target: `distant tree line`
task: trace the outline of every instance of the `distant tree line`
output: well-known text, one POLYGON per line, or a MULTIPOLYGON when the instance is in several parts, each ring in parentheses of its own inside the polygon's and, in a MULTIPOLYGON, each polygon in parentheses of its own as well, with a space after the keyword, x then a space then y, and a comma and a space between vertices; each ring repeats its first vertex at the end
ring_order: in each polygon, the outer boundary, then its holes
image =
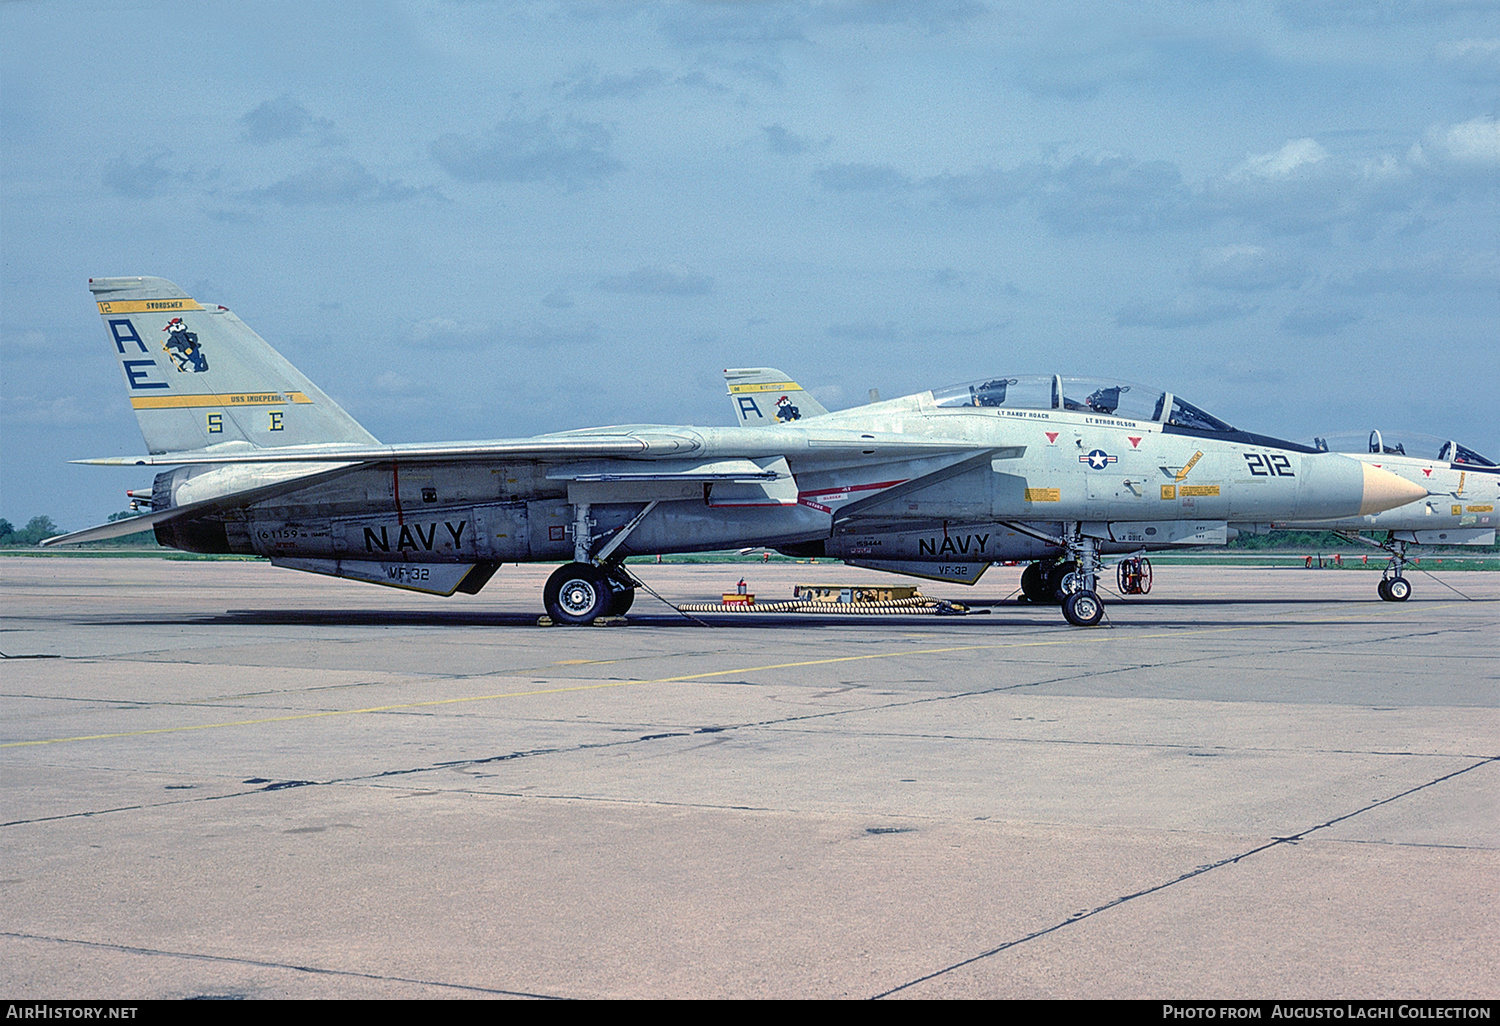
MULTIPOLYGON (((22 529, 16 529, 8 520, 0 519, 0 548, 15 548, 36 546, 44 539, 66 533, 49 516, 35 516, 22 529)), ((144 544, 156 548, 155 536, 148 533, 151 528, 143 528, 141 533, 93 543, 89 547, 136 547, 144 544)), ((130 518, 140 514, 128 512, 119 512, 108 517, 109 522, 130 518)))
MULTIPOLYGON (((1281 551, 1353 551, 1370 554, 1373 558, 1378 550, 1346 539, 1333 532, 1280 530, 1262 534, 1241 534, 1225 547, 1230 550, 1247 551, 1276 550, 1281 551)), ((1450 550, 1460 554, 1488 555, 1500 551, 1500 542, 1490 546, 1453 546, 1411 550, 1418 558, 1427 551, 1438 552, 1450 550)), ((1375 532, 1365 536, 1378 540, 1384 540, 1384 532, 1375 532)))
POLYGON ((0 519, 0 546, 28 546, 37 544, 43 539, 64 533, 48 516, 36 516, 31 519, 24 528, 17 530, 8 520, 0 519))

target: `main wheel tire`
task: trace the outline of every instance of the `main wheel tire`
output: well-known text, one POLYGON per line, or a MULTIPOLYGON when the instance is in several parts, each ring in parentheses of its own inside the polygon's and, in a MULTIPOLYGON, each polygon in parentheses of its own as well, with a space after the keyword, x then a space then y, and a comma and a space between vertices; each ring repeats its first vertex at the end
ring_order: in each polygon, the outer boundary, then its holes
POLYGON ((1068 592, 1064 590, 1064 584, 1067 577, 1077 572, 1078 566, 1077 561, 1069 560, 1053 565, 1047 573, 1047 586, 1051 599, 1051 604, 1060 604, 1066 600, 1068 592))
POLYGON ((1412 589, 1410 583, 1403 577, 1393 577, 1386 582, 1386 595, 1390 601, 1403 602, 1409 598, 1412 589))
POLYGON ((1079 591, 1068 595, 1063 602, 1063 611, 1065 619, 1074 626, 1089 627, 1097 625, 1102 619, 1104 611, 1103 604, 1095 593, 1090 591, 1079 591))
POLYGON ((1048 604, 1052 601, 1050 592, 1047 586, 1047 577, 1046 568, 1043 563, 1038 562, 1029 564, 1023 571, 1020 581, 1021 589, 1024 596, 1028 601, 1034 604, 1048 604))
POLYGON ((635 596, 635 587, 623 585, 615 581, 610 581, 611 596, 606 615, 613 616, 623 616, 632 606, 635 596))
POLYGON ((550 576, 544 589, 544 602, 548 615, 556 622, 570 624, 589 624, 608 610, 612 599, 612 590, 603 569, 590 564, 574 562, 563 566, 550 576))
POLYGON ((1388 589, 1389 580, 1383 579, 1377 584, 1377 592, 1382 601, 1393 601, 1388 589))

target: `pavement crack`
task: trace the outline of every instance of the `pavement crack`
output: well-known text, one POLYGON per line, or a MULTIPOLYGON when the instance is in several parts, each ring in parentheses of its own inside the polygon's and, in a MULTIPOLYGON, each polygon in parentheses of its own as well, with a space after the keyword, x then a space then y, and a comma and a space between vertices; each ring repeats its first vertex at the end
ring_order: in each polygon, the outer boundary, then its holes
POLYGON ((1457 777, 1476 769, 1500 761, 1500 756, 1492 756, 1368 804, 1292 835, 1276 837, 1267 842, 1244 851, 1195 868, 1169 880, 1114 899, 1095 908, 1074 913, 1061 921, 873 995, 874 1000, 882 999, 1032 941, 1140 898, 1163 891, 1179 884, 1277 847, 1296 844, 1313 834, 1457 777))
POLYGON ((90 948, 151 957, 170 958, 277 969, 302 973, 442 988, 482 994, 544 1000, 564 1000, 560 996, 436 980, 430 980, 259 959, 237 956, 218 955, 200 952, 178 951, 1 930, 0 937, 90 948))

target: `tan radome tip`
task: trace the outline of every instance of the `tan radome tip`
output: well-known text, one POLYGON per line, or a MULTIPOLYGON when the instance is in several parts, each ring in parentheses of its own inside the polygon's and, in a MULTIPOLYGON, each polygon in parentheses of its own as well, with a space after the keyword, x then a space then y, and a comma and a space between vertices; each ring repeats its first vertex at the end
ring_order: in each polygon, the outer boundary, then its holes
POLYGON ((1425 487, 1400 477, 1386 470, 1363 463, 1363 485, 1360 515, 1368 515, 1399 507, 1426 497, 1429 493, 1425 487))

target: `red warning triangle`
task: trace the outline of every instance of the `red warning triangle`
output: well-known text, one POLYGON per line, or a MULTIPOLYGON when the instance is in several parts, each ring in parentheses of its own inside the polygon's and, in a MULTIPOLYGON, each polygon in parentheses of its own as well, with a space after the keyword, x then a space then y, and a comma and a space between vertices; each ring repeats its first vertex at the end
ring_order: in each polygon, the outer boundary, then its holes
POLYGON ((1127 436, 1133 448, 1137 448, 1140 441, 1141 441, 1141 437, 1137 437, 1127 436))
POLYGON ((1056 440, 1060 432, 1044 432, 1050 443, 1055 443, 1056 440))

